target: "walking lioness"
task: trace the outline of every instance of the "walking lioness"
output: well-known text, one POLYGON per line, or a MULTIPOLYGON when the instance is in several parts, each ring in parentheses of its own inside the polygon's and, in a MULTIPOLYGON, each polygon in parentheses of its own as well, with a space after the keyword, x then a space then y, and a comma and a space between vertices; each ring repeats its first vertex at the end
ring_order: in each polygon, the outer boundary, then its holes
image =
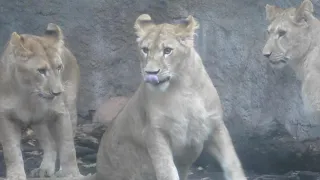
POLYGON ((270 64, 274 67, 281 68, 288 64, 293 68, 298 78, 302 83, 302 98, 307 111, 308 110, 310 114, 315 115, 315 117, 320 118, 320 83, 319 79, 320 75, 320 60, 319 62, 320 54, 320 23, 318 19, 313 16, 313 6, 312 2, 308 0, 304 0, 298 8, 292 8, 282 9, 278 7, 270 5, 266 5, 266 17, 269 22, 268 31, 269 34, 268 39, 263 49, 263 53, 269 60, 270 64))
POLYGON ((141 55, 141 68, 143 81, 136 92, 116 118, 111 122, 110 129, 103 135, 98 153, 96 180, 187 180, 188 171, 193 162, 197 159, 203 149, 207 151, 219 161, 227 180, 242 180, 246 179, 240 162, 234 149, 231 139, 222 119, 222 110, 218 94, 207 73, 201 59, 193 46, 193 37, 198 26, 196 20, 191 16, 177 24, 154 24, 148 14, 142 14, 137 18, 134 27, 138 36, 138 49, 141 55))
POLYGON ((57 151, 59 152, 61 170, 57 173, 61 176, 76 176, 80 175, 77 164, 73 136, 72 123, 75 127, 77 121, 76 102, 79 79, 79 70, 76 59, 68 49, 64 46, 62 30, 56 24, 49 23, 44 36, 37 36, 25 34, 21 35, 13 32, 9 41, 0 60, 0 134, 7 172, 7 180, 25 180, 26 177, 22 155, 20 148, 21 130, 22 126, 31 126, 35 132, 44 151, 43 160, 39 169, 34 170, 33 174, 41 176, 50 176, 54 174, 57 151))

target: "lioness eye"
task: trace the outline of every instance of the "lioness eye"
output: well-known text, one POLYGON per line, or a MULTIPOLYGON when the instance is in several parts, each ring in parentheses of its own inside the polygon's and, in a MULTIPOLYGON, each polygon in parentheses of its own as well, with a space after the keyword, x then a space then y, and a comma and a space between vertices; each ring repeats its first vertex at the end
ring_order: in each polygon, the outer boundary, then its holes
POLYGON ((57 67, 57 71, 58 69, 59 71, 62 69, 62 65, 60 65, 57 67))
POLYGON ((149 50, 147 47, 143 47, 142 50, 143 52, 147 54, 149 50))
POLYGON ((283 30, 279 30, 278 34, 279 32, 279 37, 284 36, 286 33, 287 32, 283 30))
POLYGON ((45 69, 47 68, 40 68, 36 70, 41 74, 45 75, 47 70, 45 69))
POLYGON ((171 53, 173 49, 171 48, 167 48, 169 47, 165 48, 164 47, 163 53, 166 55, 171 53))

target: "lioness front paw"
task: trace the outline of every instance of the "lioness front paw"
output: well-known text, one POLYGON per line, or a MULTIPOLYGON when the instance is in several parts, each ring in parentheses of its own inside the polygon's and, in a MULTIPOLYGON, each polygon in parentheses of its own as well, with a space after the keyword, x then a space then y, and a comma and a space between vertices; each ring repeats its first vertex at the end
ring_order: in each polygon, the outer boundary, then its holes
POLYGON ((9 175, 11 176, 6 176, 8 177, 4 179, 6 180, 27 180, 26 175, 9 175))
POLYGON ((83 177, 78 170, 72 171, 64 171, 61 169, 55 173, 54 176, 57 177, 83 177))
POLYGON ((54 170, 55 170, 53 166, 53 168, 47 167, 49 168, 41 167, 39 168, 33 169, 30 174, 33 177, 39 177, 41 178, 46 177, 50 177, 54 175, 54 170))

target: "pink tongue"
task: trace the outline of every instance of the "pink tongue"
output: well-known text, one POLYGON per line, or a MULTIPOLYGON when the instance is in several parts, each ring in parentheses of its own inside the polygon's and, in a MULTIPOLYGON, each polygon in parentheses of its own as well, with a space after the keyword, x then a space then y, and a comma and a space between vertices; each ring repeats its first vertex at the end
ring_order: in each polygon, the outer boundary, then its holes
POLYGON ((149 82, 150 83, 155 84, 159 83, 159 80, 157 75, 147 75, 145 78, 145 82, 149 82))

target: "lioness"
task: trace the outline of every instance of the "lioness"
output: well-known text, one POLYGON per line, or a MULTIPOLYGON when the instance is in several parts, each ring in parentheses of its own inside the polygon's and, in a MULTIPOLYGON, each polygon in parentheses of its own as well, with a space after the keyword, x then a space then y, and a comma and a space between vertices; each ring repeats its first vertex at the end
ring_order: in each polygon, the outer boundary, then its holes
POLYGON ((154 24, 148 14, 142 14, 137 19, 134 26, 136 31, 139 50, 141 57, 140 61, 143 81, 136 92, 123 109, 111 123, 110 129, 103 135, 97 156, 97 167, 96 180, 187 180, 188 171, 190 167, 204 149, 217 158, 221 165, 227 180, 242 180, 246 179, 240 162, 235 151, 228 131, 222 119, 222 110, 218 94, 207 73, 200 57, 194 48, 193 37, 198 26, 197 21, 191 16, 176 24, 154 24))
POLYGON ((19 34, 13 32, 1 58, 0 63, 0 134, 7 172, 7 180, 25 180, 26 177, 22 155, 20 148, 21 130, 23 126, 31 126, 35 132, 44 151, 43 160, 39 169, 32 173, 41 176, 52 176, 55 171, 55 164, 58 150, 60 161, 60 167, 59 176, 80 176, 77 164, 73 136, 72 123, 75 127, 77 120, 76 103, 79 80, 79 69, 76 59, 72 54, 64 45, 63 34, 59 26, 51 23, 48 25, 44 36, 37 36, 26 34, 19 34))
POLYGON ((302 81, 302 97, 306 110, 319 117, 320 109, 320 83, 319 79, 320 75, 320 60, 319 62, 320 54, 320 23, 318 19, 313 16, 313 6, 312 2, 308 0, 304 0, 298 8, 292 8, 282 9, 278 7, 266 4, 266 17, 269 22, 268 31, 269 37, 263 49, 263 55, 267 57, 272 67, 281 68, 288 64, 292 67, 296 74, 298 79, 302 81))

